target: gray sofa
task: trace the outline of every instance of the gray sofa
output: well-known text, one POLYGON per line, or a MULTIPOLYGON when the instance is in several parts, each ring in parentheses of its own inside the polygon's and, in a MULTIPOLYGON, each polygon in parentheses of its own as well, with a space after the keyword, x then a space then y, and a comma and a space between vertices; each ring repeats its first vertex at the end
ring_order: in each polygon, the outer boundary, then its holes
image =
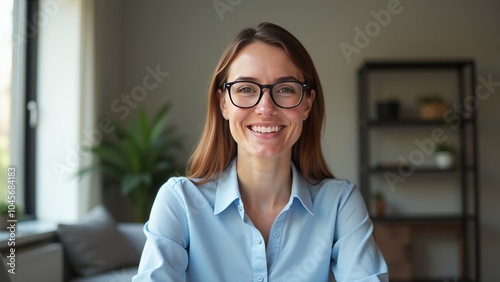
POLYGON ((64 260, 65 266, 64 281, 79 282, 120 282, 131 281, 133 276, 137 273, 137 269, 146 238, 143 232, 143 223, 115 223, 107 211, 103 207, 99 206, 91 211, 80 223, 70 225, 60 224, 57 231, 58 239, 62 243, 64 250, 64 260))
MULTIPOLYGON (((77 274, 71 269, 66 269, 66 271, 72 273, 71 277, 65 281, 78 282, 114 282, 112 281, 120 282, 131 281, 133 276, 137 273, 137 269, 138 265, 134 265, 136 266, 131 266, 112 270, 84 277, 72 276, 77 274)), ((136 252, 138 257, 140 258, 146 239, 146 238, 143 232, 143 224, 133 223, 118 223, 117 226, 118 231, 130 242, 136 252)))

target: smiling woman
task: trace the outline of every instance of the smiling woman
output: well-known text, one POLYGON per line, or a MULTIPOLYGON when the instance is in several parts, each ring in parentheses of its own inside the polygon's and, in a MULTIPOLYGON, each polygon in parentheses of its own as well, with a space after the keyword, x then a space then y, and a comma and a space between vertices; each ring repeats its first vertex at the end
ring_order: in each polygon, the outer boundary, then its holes
POLYGON ((270 23, 262 23, 255 29, 249 28, 240 32, 222 55, 211 82, 207 117, 202 137, 189 162, 187 177, 172 177, 158 192, 149 220, 145 227, 147 240, 135 281, 308 281, 327 281, 332 273, 338 281, 388 281, 387 266, 371 235, 373 227, 358 189, 350 181, 334 179, 324 160, 320 142, 324 113, 324 99, 320 81, 311 58, 300 42, 285 29, 270 23))

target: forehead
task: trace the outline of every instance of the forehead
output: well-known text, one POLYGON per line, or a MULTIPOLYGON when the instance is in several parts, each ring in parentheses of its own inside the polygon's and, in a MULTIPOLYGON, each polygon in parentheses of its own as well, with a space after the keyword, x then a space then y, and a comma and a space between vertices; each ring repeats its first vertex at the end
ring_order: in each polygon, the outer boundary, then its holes
POLYGON ((240 77, 253 77, 257 82, 264 83, 271 83, 282 77, 293 77, 298 80, 302 81, 303 77, 299 69, 291 60, 283 49, 264 43, 258 42, 256 43, 251 43, 240 50, 229 67, 228 77, 228 81, 231 81, 240 77))

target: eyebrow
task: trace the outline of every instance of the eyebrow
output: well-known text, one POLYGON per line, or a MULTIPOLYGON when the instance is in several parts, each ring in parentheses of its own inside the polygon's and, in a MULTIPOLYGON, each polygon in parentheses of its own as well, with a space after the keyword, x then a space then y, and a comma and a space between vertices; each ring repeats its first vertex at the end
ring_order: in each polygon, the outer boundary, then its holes
MULTIPOLYGON (((274 83, 277 83, 285 81, 296 81, 298 82, 299 80, 293 76, 286 76, 284 77, 280 77, 276 79, 275 79, 274 83)), ((252 81, 257 82, 258 79, 253 77, 239 76, 241 77, 237 77, 234 81, 252 81)))

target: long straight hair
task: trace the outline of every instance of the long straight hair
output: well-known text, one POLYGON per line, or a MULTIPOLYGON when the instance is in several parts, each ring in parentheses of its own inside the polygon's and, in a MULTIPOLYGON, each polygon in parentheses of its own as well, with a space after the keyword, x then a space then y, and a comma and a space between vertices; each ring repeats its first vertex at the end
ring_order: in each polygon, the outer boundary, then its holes
MULTIPOLYGON (((207 115, 203 132, 200 140, 189 160, 187 166, 187 177, 197 179, 197 183, 204 183, 218 179, 223 171, 237 154, 237 145, 231 135, 228 124, 223 117, 220 109, 217 91, 227 79, 229 68, 234 59, 238 54, 240 50, 252 43, 260 42, 276 46, 284 50, 293 63, 297 66, 304 76, 305 80, 316 93, 309 116, 304 122, 302 131, 299 138, 292 148, 292 160, 307 181, 311 183, 316 183, 328 178, 334 178, 323 157, 321 146, 321 135, 325 118, 324 95, 316 69, 310 56, 304 47, 290 32, 275 24, 263 22, 256 28, 248 28, 240 31, 223 53, 218 63, 211 80, 209 92, 207 115)), ((310 90, 305 94, 310 95, 310 90)))

